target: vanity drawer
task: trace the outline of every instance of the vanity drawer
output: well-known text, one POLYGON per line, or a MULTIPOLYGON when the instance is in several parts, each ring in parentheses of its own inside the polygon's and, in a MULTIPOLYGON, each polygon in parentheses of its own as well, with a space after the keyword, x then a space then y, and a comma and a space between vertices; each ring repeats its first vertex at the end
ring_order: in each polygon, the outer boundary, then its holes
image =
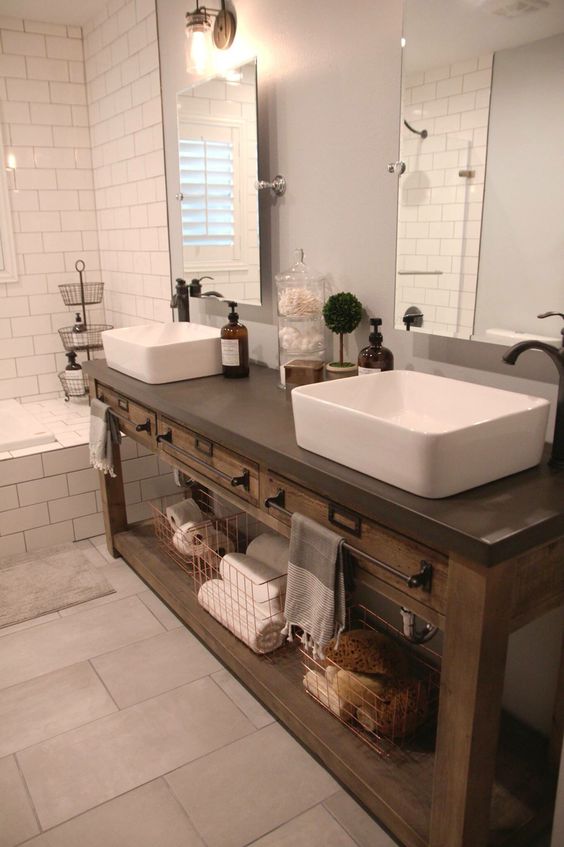
POLYGON ((119 420, 122 432, 148 447, 154 449, 156 445, 156 433, 157 429, 156 416, 154 412, 136 403, 128 398, 101 384, 97 384, 96 391, 97 397, 109 406, 112 411, 119 420))
POLYGON ((358 558, 359 566, 380 581, 405 595, 404 601, 407 606, 411 597, 421 605, 432 609, 440 614, 444 613, 446 601, 447 557, 439 552, 383 527, 362 515, 351 511, 270 471, 265 478, 265 501, 263 505, 270 515, 289 526, 292 512, 298 512, 311 518, 341 535, 349 546, 378 560, 377 562, 363 557, 358 558), (430 584, 420 586, 408 584, 407 580, 421 573, 423 563, 432 567, 430 584), (276 498, 274 502, 267 505, 268 498, 276 498))
POLYGON ((235 493, 248 502, 257 505, 259 493, 259 473, 257 464, 238 454, 186 428, 163 416, 158 416, 158 433, 157 440, 162 451, 169 454, 185 465, 235 493))

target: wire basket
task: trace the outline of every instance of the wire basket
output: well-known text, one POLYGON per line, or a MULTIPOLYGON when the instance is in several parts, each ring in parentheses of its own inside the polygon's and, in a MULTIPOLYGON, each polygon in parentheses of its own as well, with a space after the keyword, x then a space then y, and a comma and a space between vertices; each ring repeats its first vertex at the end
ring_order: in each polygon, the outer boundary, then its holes
POLYGON ((88 381, 82 369, 77 370, 66 370, 59 373, 58 376, 67 399, 71 397, 84 397, 88 392, 88 381))
POLYGON ((60 336, 64 347, 66 351, 91 350, 102 349, 103 345, 101 336, 101 332, 114 328, 110 325, 102 324, 89 324, 87 328, 81 332, 76 332, 73 327, 65 327, 58 330, 60 336))
POLYGON ((202 549, 203 539, 208 537, 205 527, 220 514, 232 513, 235 508, 228 505, 214 494, 200 487, 189 478, 186 483, 187 488, 191 489, 191 497, 184 499, 190 499, 196 504, 201 515, 201 520, 191 521, 191 526, 178 526, 174 524, 169 516, 164 512, 157 503, 150 503, 153 517, 153 525, 156 537, 167 553, 181 569, 191 576, 194 576, 194 564, 195 558, 202 549))
MULTIPOLYGON (((64 304, 68 306, 76 306, 83 305, 81 287, 80 283, 59 284, 59 288, 64 304)), ((83 283, 82 287, 84 295, 84 305, 91 305, 100 303, 103 300, 104 282, 97 282, 95 283, 83 283)))
POLYGON ((440 675, 435 663, 435 654, 426 647, 419 653, 406 650, 399 631, 377 615, 359 605, 349 609, 349 625, 347 630, 370 630, 385 634, 394 644, 394 652, 398 657, 399 673, 396 677, 352 672, 328 658, 320 661, 302 649, 304 672, 303 683, 305 692, 316 700, 380 755, 389 756, 434 722, 438 704, 440 675))
POLYGON ((242 512, 209 522, 203 529, 203 544, 199 553, 194 559, 194 584, 200 605, 258 655, 271 654, 285 643, 285 637, 282 631, 285 624, 283 613, 285 597, 288 559, 288 545, 286 540, 269 530, 257 520, 242 512))

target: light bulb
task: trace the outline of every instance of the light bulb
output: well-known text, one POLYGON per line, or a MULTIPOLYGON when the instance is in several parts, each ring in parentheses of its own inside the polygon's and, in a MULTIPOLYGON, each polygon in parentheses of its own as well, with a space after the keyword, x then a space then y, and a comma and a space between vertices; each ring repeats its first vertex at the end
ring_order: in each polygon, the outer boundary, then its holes
POLYGON ((7 158, 7 167, 8 169, 15 170, 17 162, 16 161, 16 157, 14 153, 8 153, 7 158))
POLYGON ((186 26, 186 69, 188 73, 194 74, 200 76, 204 76, 211 70, 212 64, 213 49, 211 33, 211 25, 209 21, 186 26))

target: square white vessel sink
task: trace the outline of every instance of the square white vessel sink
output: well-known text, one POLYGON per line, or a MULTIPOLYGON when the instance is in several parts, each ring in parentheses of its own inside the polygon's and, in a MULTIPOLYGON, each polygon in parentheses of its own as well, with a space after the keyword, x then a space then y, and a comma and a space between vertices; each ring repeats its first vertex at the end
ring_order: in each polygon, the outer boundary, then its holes
POLYGON ((550 403, 545 399, 412 371, 389 371, 375 375, 353 377, 294 388, 292 398, 297 442, 299 446, 351 468, 428 499, 446 497, 537 465, 541 460, 550 403))
POLYGON ((220 338, 220 329, 188 322, 181 322, 125 327, 101 332, 107 363, 110 367, 144 382, 154 384, 178 381, 214 375, 222 372, 220 338))

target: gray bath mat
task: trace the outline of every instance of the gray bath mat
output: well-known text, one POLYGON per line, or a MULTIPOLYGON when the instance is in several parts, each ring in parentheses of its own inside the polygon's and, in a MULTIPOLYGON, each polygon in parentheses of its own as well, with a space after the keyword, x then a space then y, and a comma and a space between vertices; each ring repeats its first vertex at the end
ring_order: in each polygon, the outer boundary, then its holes
POLYGON ((71 544, 30 553, 20 554, 0 560, 0 628, 19 623, 109 594, 115 591, 105 577, 94 568, 80 551, 71 544))

